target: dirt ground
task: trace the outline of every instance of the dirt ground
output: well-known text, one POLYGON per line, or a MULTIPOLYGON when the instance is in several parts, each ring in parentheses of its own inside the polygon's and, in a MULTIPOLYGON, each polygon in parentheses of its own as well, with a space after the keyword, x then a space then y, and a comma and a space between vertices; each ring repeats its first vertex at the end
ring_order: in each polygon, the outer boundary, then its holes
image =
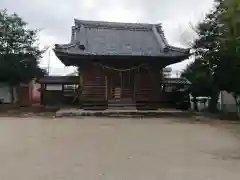
POLYGON ((0 118, 0 180, 7 180, 102 180, 202 180, 240 180, 240 141, 229 130, 222 127, 198 123, 182 122, 178 119, 130 119, 110 118, 106 119, 102 118, 88 118, 77 119, 65 118, 58 119, 24 118, 20 119, 14 118, 0 118))

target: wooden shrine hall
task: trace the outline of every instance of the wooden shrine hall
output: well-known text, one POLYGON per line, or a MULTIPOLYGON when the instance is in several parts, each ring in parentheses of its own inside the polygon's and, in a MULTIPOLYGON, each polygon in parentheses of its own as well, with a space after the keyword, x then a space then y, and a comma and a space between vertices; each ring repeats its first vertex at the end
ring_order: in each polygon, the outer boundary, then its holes
POLYGON ((56 45, 54 50, 58 58, 67 66, 76 66, 79 70, 79 83, 81 90, 79 101, 85 109, 95 109, 96 107, 105 109, 111 106, 123 106, 130 105, 135 106, 139 109, 157 109, 161 104, 161 100, 164 99, 162 91, 162 69, 167 66, 184 60, 188 58, 190 54, 188 49, 177 48, 169 45, 164 35, 161 24, 146 24, 124 23, 109 22, 87 21, 79 20, 75 19, 75 24, 72 28, 71 42, 68 44, 56 45))

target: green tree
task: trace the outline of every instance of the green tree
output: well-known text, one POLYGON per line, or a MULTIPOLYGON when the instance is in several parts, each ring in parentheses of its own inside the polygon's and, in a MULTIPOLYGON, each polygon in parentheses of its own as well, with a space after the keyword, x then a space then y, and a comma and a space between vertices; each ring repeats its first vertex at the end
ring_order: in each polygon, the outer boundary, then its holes
POLYGON ((206 66, 202 64, 202 60, 200 59, 196 59, 193 63, 189 64, 186 69, 182 72, 181 76, 189 80, 192 84, 190 88, 190 92, 193 98, 194 107, 195 111, 198 111, 197 101, 197 97, 202 96, 209 96, 211 95, 212 87, 212 79, 211 72, 210 70, 206 68, 206 66))
POLYGON ((27 82, 33 78, 43 76, 45 71, 38 67, 38 60, 41 56, 43 52, 39 50, 37 42, 37 30, 31 30, 27 28, 27 23, 22 20, 18 15, 14 14, 8 14, 6 10, 0 10, 0 82, 6 82, 12 84, 18 84, 22 82, 27 82))
POLYGON ((236 100, 236 102, 239 106, 240 86, 239 80, 240 74, 240 0, 225 0, 222 5, 223 9, 222 13, 219 19, 220 24, 222 25, 220 31, 222 35, 220 42, 220 56, 221 54, 220 62, 217 73, 218 77, 218 82, 221 88, 233 94, 236 100))
POLYGON ((207 15, 204 21, 199 24, 197 28, 197 32, 199 36, 194 44, 195 54, 197 58, 202 59, 202 64, 207 66, 211 72, 212 78, 212 93, 211 98, 212 100, 210 104, 211 110, 215 110, 218 96, 218 91, 223 90, 233 93, 237 103, 239 104, 240 86, 238 79, 240 76, 240 53, 239 49, 240 45, 240 0, 215 0, 215 6, 213 10, 207 15))
POLYGON ((217 103, 220 89, 219 82, 219 77, 218 73, 222 73, 219 69, 221 58, 220 48, 220 44, 222 36, 223 36, 221 31, 222 27, 222 25, 219 21, 224 9, 223 4, 224 0, 215 0, 215 5, 212 11, 206 15, 205 19, 197 26, 196 31, 198 35, 198 37, 195 41, 193 47, 194 50, 195 48, 195 54, 196 58, 200 61, 203 66, 205 66, 205 69, 208 73, 211 78, 212 83, 211 88, 211 93, 210 95, 211 99, 209 109, 211 111, 217 111, 217 103))

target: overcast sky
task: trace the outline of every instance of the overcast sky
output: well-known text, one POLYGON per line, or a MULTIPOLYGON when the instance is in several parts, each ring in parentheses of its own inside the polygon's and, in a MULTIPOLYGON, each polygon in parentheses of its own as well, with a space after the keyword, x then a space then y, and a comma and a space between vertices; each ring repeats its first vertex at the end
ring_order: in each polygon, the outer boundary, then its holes
MULTIPOLYGON (((0 0, 0 8, 7 8, 10 13, 16 12, 20 16, 28 23, 31 28, 41 29, 41 32, 39 33, 40 43, 42 47, 52 45, 56 43, 68 43, 70 40, 70 32, 74 18, 85 20, 98 20, 124 22, 155 23, 162 23, 165 34, 170 44, 173 45, 183 47, 187 45, 194 37, 189 24, 195 24, 205 17, 203 16, 212 8, 212 0, 133 0, 0 0)), ((54 57, 53 53, 51 53, 51 68, 59 72, 63 65, 54 57)), ((173 66, 173 69, 183 69, 188 61, 173 66)), ((46 66, 48 57, 48 52, 41 61, 42 66, 46 66)))

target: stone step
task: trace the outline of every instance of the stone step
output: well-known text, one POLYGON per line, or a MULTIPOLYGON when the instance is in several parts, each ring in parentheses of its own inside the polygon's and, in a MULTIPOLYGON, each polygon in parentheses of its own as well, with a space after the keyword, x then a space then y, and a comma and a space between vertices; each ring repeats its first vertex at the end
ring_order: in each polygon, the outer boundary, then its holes
POLYGON ((122 98, 118 100, 113 99, 115 100, 108 100, 108 103, 114 104, 117 103, 118 104, 122 103, 129 104, 127 103, 131 104, 136 103, 130 98, 126 98, 124 99, 122 98))
POLYGON ((132 99, 126 98, 127 99, 116 100, 112 100, 108 101, 108 109, 119 110, 135 110, 136 108, 136 104, 132 99))
POLYGON ((121 103, 119 104, 114 104, 110 103, 109 105, 108 103, 108 107, 129 107, 136 106, 136 104, 132 104, 134 103, 130 104, 121 103))

